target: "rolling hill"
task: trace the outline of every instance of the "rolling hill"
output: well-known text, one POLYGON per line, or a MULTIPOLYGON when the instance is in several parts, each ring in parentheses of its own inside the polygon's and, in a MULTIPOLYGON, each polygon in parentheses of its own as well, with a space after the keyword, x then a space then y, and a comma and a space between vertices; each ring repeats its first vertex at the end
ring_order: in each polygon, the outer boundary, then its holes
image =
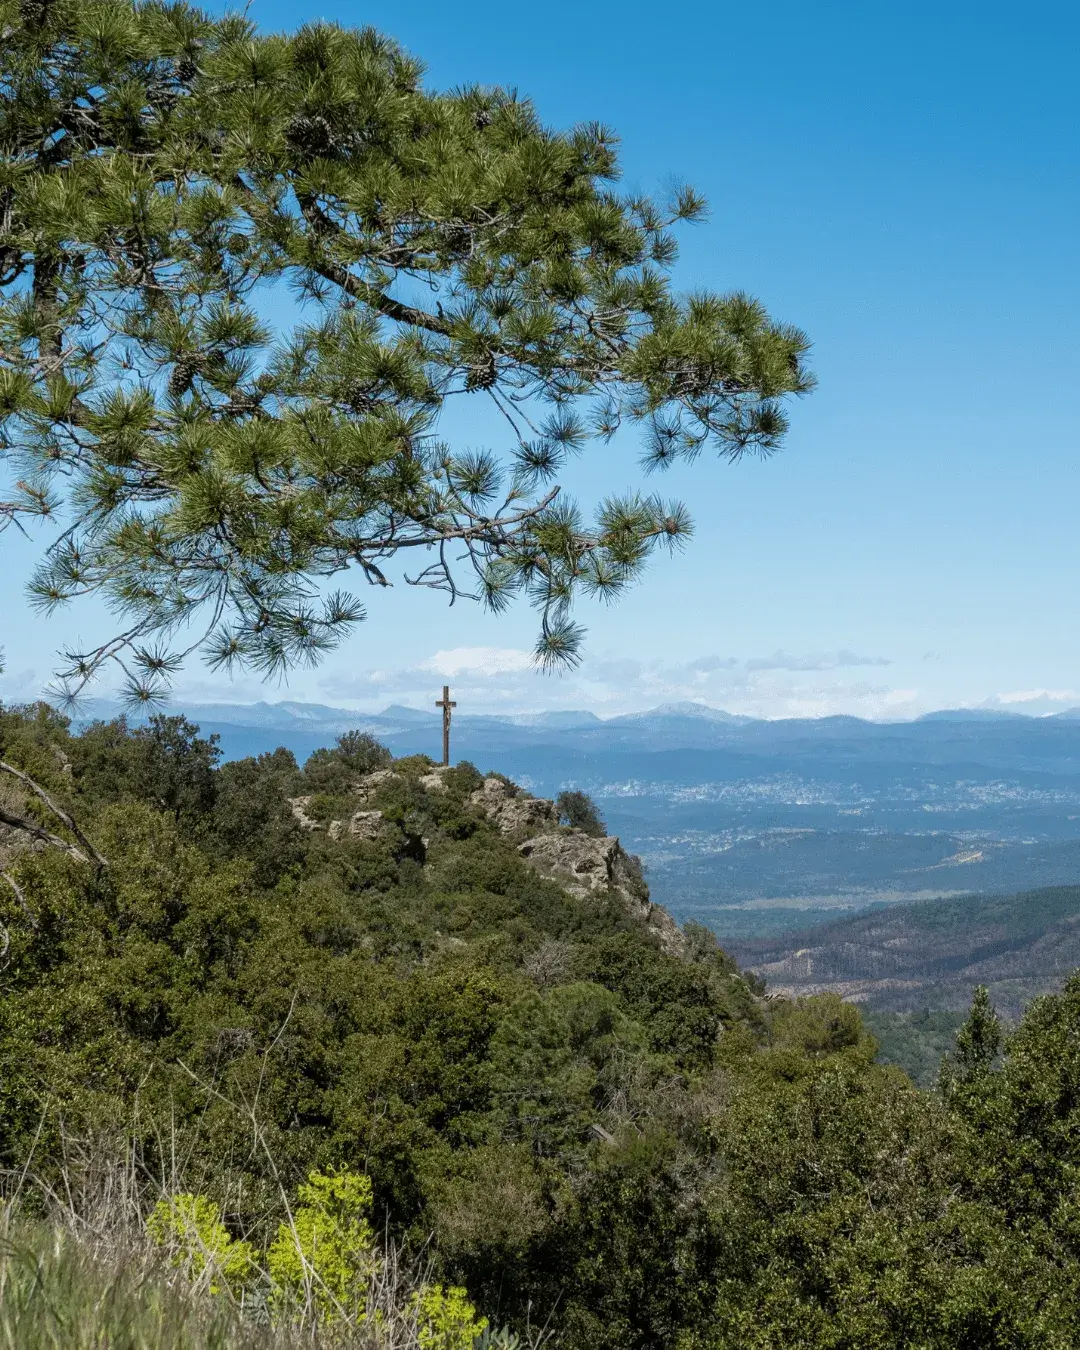
POLYGON ((767 982, 771 992, 792 996, 832 990, 872 1011, 910 1013, 924 1008, 959 1011, 969 1004, 973 986, 986 985, 999 1011, 1015 1020, 1034 996, 1055 990, 1080 963, 1080 886, 1070 885, 996 896, 969 896, 878 909, 772 939, 749 940, 730 944, 739 960, 767 982))

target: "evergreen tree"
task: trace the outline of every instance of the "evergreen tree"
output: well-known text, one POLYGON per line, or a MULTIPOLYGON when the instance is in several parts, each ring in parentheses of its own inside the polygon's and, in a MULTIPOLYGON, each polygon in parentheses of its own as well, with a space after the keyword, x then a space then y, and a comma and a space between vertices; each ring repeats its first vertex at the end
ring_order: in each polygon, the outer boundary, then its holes
POLYGON ((588 794, 575 790, 566 790, 559 793, 556 804, 561 822, 579 829, 589 835, 600 837, 606 835, 606 826, 596 804, 588 794))
POLYGON ((969 1086, 977 1084, 992 1068, 1001 1051, 1003 1038, 1000 1022, 985 986, 977 986, 973 992, 972 1004, 967 1018, 958 1031, 954 1051, 943 1060, 939 1078, 941 1089, 951 1096, 969 1086))
POLYGON ((199 648, 213 666, 273 671, 317 658, 363 616, 361 604, 326 581, 350 568, 378 587, 395 579, 477 597, 496 610, 523 593, 540 612, 539 664, 573 662, 582 639, 570 607, 578 595, 617 596, 658 546, 677 546, 691 529, 684 507, 638 491, 606 497, 590 520, 558 487, 566 457, 629 423, 640 428, 646 462, 653 468, 712 449, 728 459, 776 449, 785 433, 784 398, 810 389, 805 338, 746 296, 672 292, 673 225, 701 217, 704 204, 687 188, 665 203, 617 191, 616 138, 598 124, 552 132, 527 102, 507 90, 466 87, 445 95, 424 88, 419 63, 379 33, 314 23, 286 36, 263 36, 240 14, 217 19, 186 4, 151 0, 0 0, 0 458, 12 471, 0 501, 0 526, 56 521, 58 533, 32 586, 44 611, 82 594, 101 594, 123 620, 100 646, 66 653, 62 676, 74 692, 112 659, 124 665, 133 698, 151 699, 186 653, 199 648), (440 413, 449 400, 482 400, 498 412, 502 443, 477 451, 440 439, 440 413))
POLYGON ((1002 1043, 1002 1035, 1000 1023, 985 986, 979 986, 974 989, 972 1005, 967 1019, 957 1034, 954 1060, 955 1070, 962 1079, 969 1080, 989 1070, 1000 1052, 1002 1043))

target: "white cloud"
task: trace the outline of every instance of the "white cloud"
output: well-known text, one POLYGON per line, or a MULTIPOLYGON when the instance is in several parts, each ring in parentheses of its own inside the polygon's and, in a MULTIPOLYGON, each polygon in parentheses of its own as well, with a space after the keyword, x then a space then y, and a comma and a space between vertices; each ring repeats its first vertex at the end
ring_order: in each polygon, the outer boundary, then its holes
POLYGON ((450 683, 460 711, 512 713, 585 708, 603 716, 640 711, 663 703, 694 701, 729 711, 763 717, 820 716, 843 713, 873 718, 911 716, 918 712, 918 691, 854 679, 854 668, 887 664, 883 658, 861 658, 842 651, 827 657, 758 661, 706 655, 683 662, 636 659, 616 654, 587 659, 580 668, 555 677, 538 673, 527 651, 512 648, 472 647, 440 651, 410 667, 327 676, 319 683, 321 700, 361 705, 370 712, 394 702, 427 709, 442 682, 450 683))
POLYGON ((862 656, 845 649, 833 653, 799 656, 790 655, 779 650, 770 657, 751 658, 745 662, 745 669, 752 670, 826 671, 843 668, 866 666, 886 666, 892 663, 888 658, 862 656))
POLYGON ((1031 689, 998 694, 996 698, 997 702, 1003 704, 1024 704, 1036 702, 1047 702, 1056 703, 1074 701, 1078 696, 1075 691, 1068 689, 1063 690, 1031 689))
POLYGON ((533 665, 531 653, 520 649, 487 647, 461 647, 436 652, 433 656, 419 663, 417 669, 454 677, 468 672, 485 676, 531 670, 533 665))

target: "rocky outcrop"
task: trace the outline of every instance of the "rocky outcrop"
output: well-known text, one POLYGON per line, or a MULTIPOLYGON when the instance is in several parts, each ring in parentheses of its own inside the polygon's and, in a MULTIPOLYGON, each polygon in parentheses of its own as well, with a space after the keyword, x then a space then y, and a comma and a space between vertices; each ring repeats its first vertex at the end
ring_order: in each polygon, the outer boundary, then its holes
POLYGON ((306 795, 288 799, 294 817, 303 829, 315 831, 325 828, 322 823, 308 816, 306 810, 312 799, 310 795, 306 795))
POLYGON ((390 781, 402 777, 394 769, 380 769, 365 775, 356 786, 356 796, 362 801, 368 801, 378 792, 379 788, 390 781))
MULTIPOLYGON (((560 824, 554 802, 530 795, 499 776, 486 777, 481 787, 470 795, 468 804, 517 844, 520 855, 539 874, 558 883, 578 898, 613 894, 631 915, 655 934, 666 951, 678 954, 684 950, 685 940, 680 928, 662 907, 652 904, 638 861, 626 853, 616 836, 596 837, 560 824)), ((331 839, 353 838, 374 841, 388 826, 382 812, 368 805, 384 785, 403 776, 393 769, 382 769, 366 775, 356 786, 356 798, 362 805, 348 820, 334 820, 325 825, 306 814, 311 796, 290 799, 293 814, 303 828, 326 831, 331 839)), ((444 792, 446 768, 434 765, 417 780, 427 792, 444 792)), ((417 858, 426 856, 427 839, 408 837, 417 858)))
POLYGON ((328 832, 331 839, 339 839, 346 835, 363 840, 371 840, 377 838, 384 828, 385 823, 383 813, 378 810, 359 810, 347 821, 334 820, 330 824, 328 832))
POLYGON ((520 844, 518 851, 526 861, 542 875, 559 883, 565 889, 579 898, 608 893, 618 897, 630 916, 645 924, 658 938, 666 951, 679 954, 684 948, 684 935, 666 910, 652 903, 637 860, 626 853, 616 836, 594 837, 572 828, 559 828, 556 832, 542 834, 520 844))
POLYGON ((554 803, 548 800, 529 796, 502 779, 492 776, 485 779, 482 788, 472 794, 469 800, 472 807, 482 813, 497 826, 503 834, 520 836, 558 828, 558 819, 554 803))
POLYGON ((625 856, 618 839, 614 837, 595 837, 584 834, 580 830, 565 829, 554 833, 542 834, 521 844, 518 851, 533 867, 561 883, 567 891, 580 898, 606 890, 628 880, 622 862, 625 856))
POLYGON ((593 837, 576 828, 559 826, 557 809, 552 801, 531 796, 500 777, 490 776, 470 798, 470 805, 491 820, 503 834, 519 839, 518 851, 526 862, 540 874, 558 883, 578 898, 611 894, 618 898, 632 917, 645 924, 659 939, 665 949, 676 954, 684 949, 684 935, 669 914, 661 907, 652 904, 638 861, 626 853, 616 836, 593 837))
POLYGON ((363 839, 375 839, 384 827, 383 813, 378 810, 358 810, 347 820, 334 819, 326 823, 311 818, 306 811, 312 799, 310 795, 288 799, 293 815, 302 828, 313 831, 326 831, 330 839, 337 840, 347 836, 363 839))

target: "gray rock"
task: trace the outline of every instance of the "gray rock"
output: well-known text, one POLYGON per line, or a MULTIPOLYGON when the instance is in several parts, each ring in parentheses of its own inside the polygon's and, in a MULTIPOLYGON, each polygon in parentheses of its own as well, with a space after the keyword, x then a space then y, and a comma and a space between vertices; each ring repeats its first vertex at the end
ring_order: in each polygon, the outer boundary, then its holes
POLYGON ((678 955, 685 949, 683 933, 665 909, 652 903, 638 863, 625 852, 616 836, 594 837, 572 828, 560 828, 557 832, 541 834, 519 845, 518 851, 526 861, 542 875, 562 885, 568 892, 582 899, 599 894, 613 894, 620 900, 631 917, 642 923, 657 936, 665 950, 678 955))
POLYGON ((495 777, 488 777, 481 788, 470 796, 470 805, 484 813, 505 835, 535 834, 546 829, 553 830, 557 828, 557 813, 553 802, 521 793, 512 786, 495 777))
POLYGON ((616 884, 616 867, 622 849, 616 836, 598 837, 587 835, 578 830, 566 829, 557 833, 543 834, 520 844, 518 851, 537 870, 561 883, 571 893, 580 898, 609 889, 616 884))
POLYGON ((314 831, 324 829, 323 824, 307 816, 306 809, 313 798, 309 795, 288 799, 294 817, 303 828, 314 831))
POLYGON ((378 810, 360 810, 353 815, 348 823, 348 835, 362 839, 374 839, 380 834, 384 827, 384 820, 383 813, 378 810))
POLYGON ((307 815, 306 809, 311 800, 310 795, 289 799, 293 814, 302 828, 314 831, 321 831, 325 829, 330 840, 339 840, 346 834, 363 839, 373 839, 379 834, 383 826, 383 812, 376 810, 359 810, 347 821, 333 820, 327 825, 313 819, 307 815))
POLYGON ((369 801, 383 785, 402 776, 393 769, 380 769, 366 775, 360 779, 355 789, 356 794, 360 800, 369 801))

